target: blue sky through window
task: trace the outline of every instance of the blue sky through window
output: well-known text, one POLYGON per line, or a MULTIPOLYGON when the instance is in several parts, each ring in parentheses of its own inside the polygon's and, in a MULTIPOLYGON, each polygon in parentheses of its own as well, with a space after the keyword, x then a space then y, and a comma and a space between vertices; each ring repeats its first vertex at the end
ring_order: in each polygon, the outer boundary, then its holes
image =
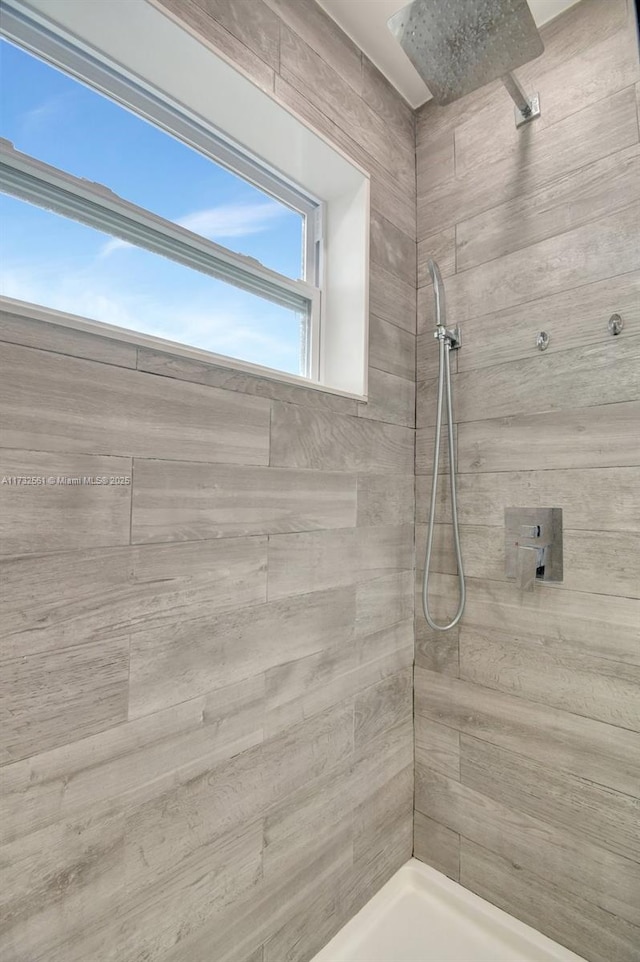
MULTIPOLYGON (((302 216, 117 104, 11 44, 0 39, 0 134, 20 150, 70 173, 106 185, 122 197, 240 253, 247 254, 288 277, 301 276, 302 216)), ((0 293, 294 373, 299 373, 299 317, 296 313, 85 226, 0 193, 0 293)))

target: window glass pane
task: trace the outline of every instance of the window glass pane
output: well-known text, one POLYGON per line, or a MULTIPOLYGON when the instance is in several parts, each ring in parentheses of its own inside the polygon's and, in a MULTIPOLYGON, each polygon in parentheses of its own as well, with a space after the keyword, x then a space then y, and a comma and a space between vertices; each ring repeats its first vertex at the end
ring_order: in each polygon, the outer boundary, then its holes
POLYGON ((295 374, 302 373, 300 356, 301 334, 305 329, 308 318, 182 265, 126 243, 81 224, 0 193, 0 294, 42 305, 295 374))
POLYGON ((10 43, 0 39, 1 102, 0 107, 0 134, 19 150, 67 172, 103 184, 127 200, 187 228, 234 251, 254 257, 264 265, 290 278, 303 277, 303 220, 302 216, 201 154, 106 97, 10 43))

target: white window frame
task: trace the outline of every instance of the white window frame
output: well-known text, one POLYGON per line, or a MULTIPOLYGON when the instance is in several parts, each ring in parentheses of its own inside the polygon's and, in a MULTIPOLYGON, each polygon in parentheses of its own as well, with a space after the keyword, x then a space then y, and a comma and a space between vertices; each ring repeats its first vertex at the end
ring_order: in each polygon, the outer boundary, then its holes
MULTIPOLYGON (((70 175, 15 150, 7 141, 0 142, 0 182, 7 192, 103 230, 288 307, 305 312, 309 319, 304 353, 304 375, 297 376, 156 338, 159 349, 198 355, 213 362, 356 397, 366 398, 368 279, 368 175, 265 94, 191 36, 146 0, 127 0, 131 31, 124 31, 121 19, 109 13, 107 0, 3 0, 0 33, 170 133, 300 213, 304 219, 304 280, 292 280, 120 198, 108 189, 70 175), (169 83, 154 84, 155 65, 131 63, 148 44, 150 26, 157 30, 159 46, 184 49, 185 63, 200 62, 200 78, 208 69, 234 88, 240 108, 222 119, 222 128, 185 102, 201 100, 201 90, 180 91, 174 99, 167 91, 169 83), (245 146, 255 132, 243 123, 243 110, 256 121, 256 105, 272 123, 274 142, 269 142, 262 130, 261 151, 245 146), (233 133, 245 133, 241 149, 233 133), (145 43, 136 47, 136 30, 145 43)), ((88 326, 114 337, 138 333, 87 320, 88 326)))

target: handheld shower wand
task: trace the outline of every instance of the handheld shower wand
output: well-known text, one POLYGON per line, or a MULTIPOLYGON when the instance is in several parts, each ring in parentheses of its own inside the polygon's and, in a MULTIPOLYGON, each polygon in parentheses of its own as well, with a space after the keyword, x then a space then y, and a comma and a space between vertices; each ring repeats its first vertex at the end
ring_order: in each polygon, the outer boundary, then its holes
POLYGON ((450 630, 460 621, 465 607, 466 592, 460 542, 457 506, 456 474, 450 360, 450 351, 460 348, 460 334, 458 328, 446 330, 446 313, 443 283, 437 263, 430 258, 428 265, 434 288, 436 323, 434 337, 439 341, 439 369, 432 483, 422 592, 423 610, 426 621, 432 629, 442 631, 450 630), (442 427, 443 398, 446 397, 447 409, 451 504, 454 541, 459 582, 459 604, 455 616, 448 624, 442 625, 435 622, 430 614, 428 592, 436 509, 440 451, 440 438, 442 427))

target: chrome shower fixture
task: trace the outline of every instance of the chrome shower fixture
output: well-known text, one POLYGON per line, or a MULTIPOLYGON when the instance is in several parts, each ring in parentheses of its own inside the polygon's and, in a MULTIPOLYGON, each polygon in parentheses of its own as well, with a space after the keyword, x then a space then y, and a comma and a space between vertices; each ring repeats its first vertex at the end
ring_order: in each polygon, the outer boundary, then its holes
POLYGON ((540 115, 540 103, 538 93, 528 97, 511 71, 541 55, 544 50, 544 45, 530 11, 527 0, 415 0, 388 19, 388 26, 430 91, 435 103, 445 105, 497 79, 501 79, 515 104, 516 127, 540 115))

